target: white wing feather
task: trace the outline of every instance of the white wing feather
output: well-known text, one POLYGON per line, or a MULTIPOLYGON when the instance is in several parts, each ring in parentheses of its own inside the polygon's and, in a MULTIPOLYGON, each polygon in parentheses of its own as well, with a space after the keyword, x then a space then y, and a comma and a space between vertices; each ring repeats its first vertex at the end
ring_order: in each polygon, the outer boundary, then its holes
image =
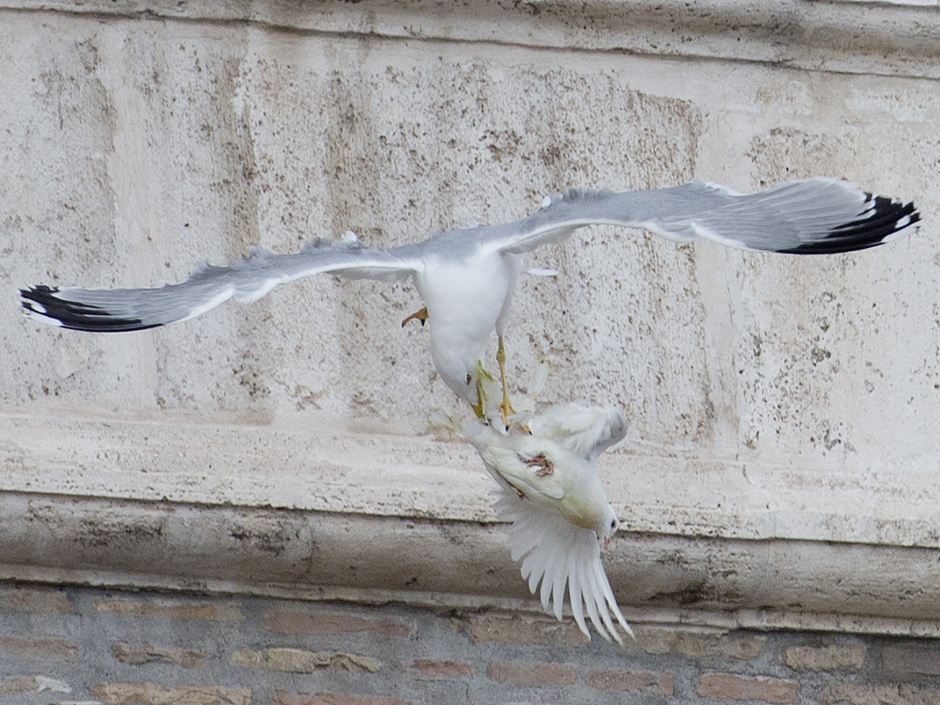
POLYGON ((623 192, 571 191, 551 200, 542 209, 526 218, 499 226, 490 226, 480 231, 492 246, 509 253, 528 252, 543 244, 561 242, 582 226, 602 224, 644 228, 674 242, 688 242, 699 236, 732 247, 752 250, 812 254, 844 252, 872 247, 915 231, 920 217, 913 204, 871 195, 850 182, 822 177, 781 183, 758 193, 740 194, 725 187, 698 181, 667 188, 623 192))
POLYGON ((247 258, 235 258, 226 266, 202 265, 182 283, 153 288, 131 289, 91 289, 39 286, 21 291, 23 306, 28 317, 67 328, 95 332, 109 332, 139 330, 187 320, 203 314, 232 297, 245 304, 256 301, 277 286, 297 279, 322 273, 330 273, 347 278, 367 278, 383 280, 398 280, 413 274, 421 268, 422 262, 413 255, 413 248, 407 246, 388 250, 364 247, 354 238, 345 237, 342 241, 333 242, 317 238, 296 254, 278 255, 253 246, 247 258))
POLYGON ((527 421, 533 434, 540 437, 548 438, 560 444, 563 448, 592 462, 596 460, 603 451, 622 440, 625 436, 628 428, 628 422, 621 409, 584 407, 573 403, 566 403, 546 408, 527 421))
POLYGON ((569 594, 572 613, 581 631, 590 637, 584 615, 585 611, 597 631, 606 639, 612 638, 622 645, 622 638, 611 616, 611 612, 625 633, 633 634, 616 601, 602 564, 600 547, 594 531, 574 526, 559 515, 518 497, 514 490, 500 482, 501 493, 495 506, 499 519, 512 522, 509 537, 509 543, 513 560, 522 560, 521 572, 533 595, 541 584, 539 595, 544 610, 562 619, 566 587, 569 594))

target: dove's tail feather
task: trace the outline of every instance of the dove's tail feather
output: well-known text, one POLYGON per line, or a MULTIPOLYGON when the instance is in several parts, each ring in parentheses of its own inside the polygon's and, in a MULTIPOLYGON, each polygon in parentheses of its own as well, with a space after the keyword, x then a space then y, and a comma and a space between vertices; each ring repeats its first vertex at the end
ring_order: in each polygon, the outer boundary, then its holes
POLYGON ((614 640, 622 646, 623 642, 620 630, 635 639, 634 634, 619 608, 601 561, 599 544, 593 531, 574 526, 562 518, 534 508, 531 503, 521 499, 509 488, 503 487, 495 506, 498 517, 502 520, 512 522, 509 541, 513 560, 522 560, 521 572, 533 594, 538 592, 543 609, 561 621, 567 588, 573 618, 581 631, 590 638, 585 613, 599 634, 608 641, 614 640))

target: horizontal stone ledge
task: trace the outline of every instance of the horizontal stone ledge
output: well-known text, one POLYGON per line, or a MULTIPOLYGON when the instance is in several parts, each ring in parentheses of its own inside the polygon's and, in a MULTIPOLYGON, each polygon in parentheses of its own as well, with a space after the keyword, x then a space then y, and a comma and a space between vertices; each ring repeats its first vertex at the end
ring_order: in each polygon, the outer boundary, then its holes
MULTIPOLYGON (((146 587, 206 591, 223 583, 232 592, 256 593, 275 590, 319 600, 349 591, 393 596, 432 596, 436 605, 500 606, 507 601, 537 609, 505 545, 506 527, 500 524, 438 521, 319 512, 4 493, 0 495, 0 579, 107 584, 114 587, 146 587)), ((940 636, 940 563, 930 549, 780 540, 749 541, 620 532, 605 555, 605 564, 617 597, 631 618, 642 622, 680 613, 691 623, 811 628, 814 623, 854 631, 940 636)))
MULTIPOLYGON (((154 419, 48 413, 0 414, 0 491, 202 505, 240 506, 462 522, 495 522, 493 484, 472 447, 444 433, 414 435, 312 415, 255 425, 216 416, 211 422, 185 414, 165 413, 154 419)), ((938 492, 932 467, 905 469, 905 484, 897 484, 891 469, 835 464, 820 467, 648 453, 628 448, 602 455, 599 475, 624 526, 637 533, 753 540, 787 539, 927 548, 940 548, 934 513, 938 492)))
POLYGON ((609 51, 764 62, 814 70, 940 78, 940 5, 924 0, 885 2, 855 2, 812 0, 704 0, 688 1, 616 0, 506 2, 502 0, 370 0, 360 3, 290 3, 273 0, 248 4, 207 0, 179 3, 174 0, 139 0, 117 4, 105 0, 42 2, 34 0, 6 1, 0 7, 136 18, 228 22, 282 30, 421 39, 498 43, 545 48, 609 51))

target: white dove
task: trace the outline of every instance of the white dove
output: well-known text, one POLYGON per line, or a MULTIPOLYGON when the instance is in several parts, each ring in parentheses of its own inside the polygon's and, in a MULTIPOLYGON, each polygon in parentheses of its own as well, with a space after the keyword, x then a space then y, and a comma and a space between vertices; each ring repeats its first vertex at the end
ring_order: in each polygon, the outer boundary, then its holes
POLYGON ((616 601, 601 560, 601 554, 620 525, 600 482, 596 461, 600 452, 623 439, 628 423, 620 410, 588 409, 570 403, 529 417, 526 428, 517 423, 502 433, 485 421, 475 419, 464 424, 459 433, 477 449, 489 473, 496 479, 501 491, 495 506, 499 519, 512 522, 509 538, 512 560, 522 560, 521 571, 534 595, 538 587, 543 608, 561 621, 567 584, 572 613, 580 630, 590 638, 584 616, 585 610, 598 633, 621 644, 622 639, 611 613, 627 635, 634 636, 616 601))
POLYGON ((227 267, 203 265, 182 283, 142 289, 89 289, 40 285, 21 290, 21 302, 28 317, 70 329, 99 332, 140 330, 195 318, 231 298, 247 303, 261 298, 277 285, 320 273, 386 280, 412 278, 426 307, 407 319, 431 320, 431 354, 440 378, 480 416, 484 414, 477 387, 476 364, 483 359, 489 337, 495 329, 499 343, 497 356, 503 387, 502 413, 504 422, 512 412, 506 387, 503 337, 515 282, 525 270, 524 255, 541 245, 563 241, 580 227, 596 224, 642 227, 675 242, 689 242, 698 236, 736 248, 799 254, 837 253, 867 248, 910 234, 920 217, 912 204, 870 195, 849 182, 818 177, 784 183, 754 194, 739 194, 725 187, 697 181, 669 188, 622 192, 571 191, 547 202, 540 211, 518 221, 436 234, 426 241, 387 249, 365 247, 353 236, 336 243, 317 238, 297 254, 278 255, 254 248, 246 259, 233 259, 227 267))

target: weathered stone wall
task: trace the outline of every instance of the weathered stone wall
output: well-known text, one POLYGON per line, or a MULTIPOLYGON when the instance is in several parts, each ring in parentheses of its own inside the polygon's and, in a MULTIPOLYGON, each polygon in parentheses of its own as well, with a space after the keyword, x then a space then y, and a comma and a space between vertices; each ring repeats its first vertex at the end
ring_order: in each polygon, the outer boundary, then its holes
MULTIPOLYGON (((639 189, 703 177, 743 191, 814 173, 849 178, 872 190, 917 201, 925 223, 918 236, 874 251, 822 259, 738 253, 707 242, 677 247, 644 233, 597 228, 532 258, 560 275, 521 282, 508 341, 511 379, 523 388, 534 360, 547 357, 554 367, 544 399, 624 406, 632 427, 624 445, 603 459, 602 475, 624 527, 605 558, 615 591, 634 624, 797 630, 768 636, 762 655, 727 663, 703 653, 683 655, 682 667, 638 659, 628 670, 668 674, 680 702, 702 689, 736 687, 713 671, 793 680, 804 703, 834 692, 868 703, 891 681, 877 639, 849 634, 940 636, 940 585, 936 421, 940 416, 940 136, 940 9, 935 2, 535 2, 91 2, 0 2, 0 278, 9 297, 0 314, 0 579, 38 583, 326 598, 460 609, 534 609, 492 513, 488 479, 470 449, 427 424, 430 408, 459 409, 431 366, 426 330, 398 326, 420 304, 413 287, 317 278, 282 287, 247 308, 231 303, 191 322, 138 334, 99 336, 58 331, 23 319, 14 288, 35 283, 142 286, 184 278, 204 258, 220 263, 256 244, 281 252, 296 251, 306 239, 354 230, 369 244, 396 245, 474 221, 499 222, 534 211, 545 195, 570 187, 639 189), (790 645, 830 644, 806 630, 841 632, 831 643, 865 650, 860 672, 844 681, 799 674, 781 656, 790 645)), ((468 655, 467 635, 452 635, 444 659, 470 667, 448 683, 482 701, 536 699, 531 691, 509 692, 487 675, 489 660, 587 663, 589 653, 618 668, 607 646, 507 647, 468 655)), ((96 593, 76 592, 63 616, 11 616, 11 638, 26 634, 92 641, 106 664, 114 641, 140 649, 144 636, 101 636, 96 593)), ((63 679, 88 698, 94 683, 158 682, 173 687, 215 679, 154 679, 126 664, 88 679, 10 661, 9 677, 63 679)), ((629 676, 597 676, 572 665, 575 683, 558 698, 605 701, 591 682, 634 683, 629 676)), ((415 652, 363 683, 405 683, 426 653, 415 652)), ((210 649, 168 634, 150 641, 158 648, 210 649)), ((244 649, 322 647, 260 638, 244 649)), ((283 686, 286 692, 346 691, 339 686, 283 686)), ((214 660, 237 672, 229 650, 214 660)))

